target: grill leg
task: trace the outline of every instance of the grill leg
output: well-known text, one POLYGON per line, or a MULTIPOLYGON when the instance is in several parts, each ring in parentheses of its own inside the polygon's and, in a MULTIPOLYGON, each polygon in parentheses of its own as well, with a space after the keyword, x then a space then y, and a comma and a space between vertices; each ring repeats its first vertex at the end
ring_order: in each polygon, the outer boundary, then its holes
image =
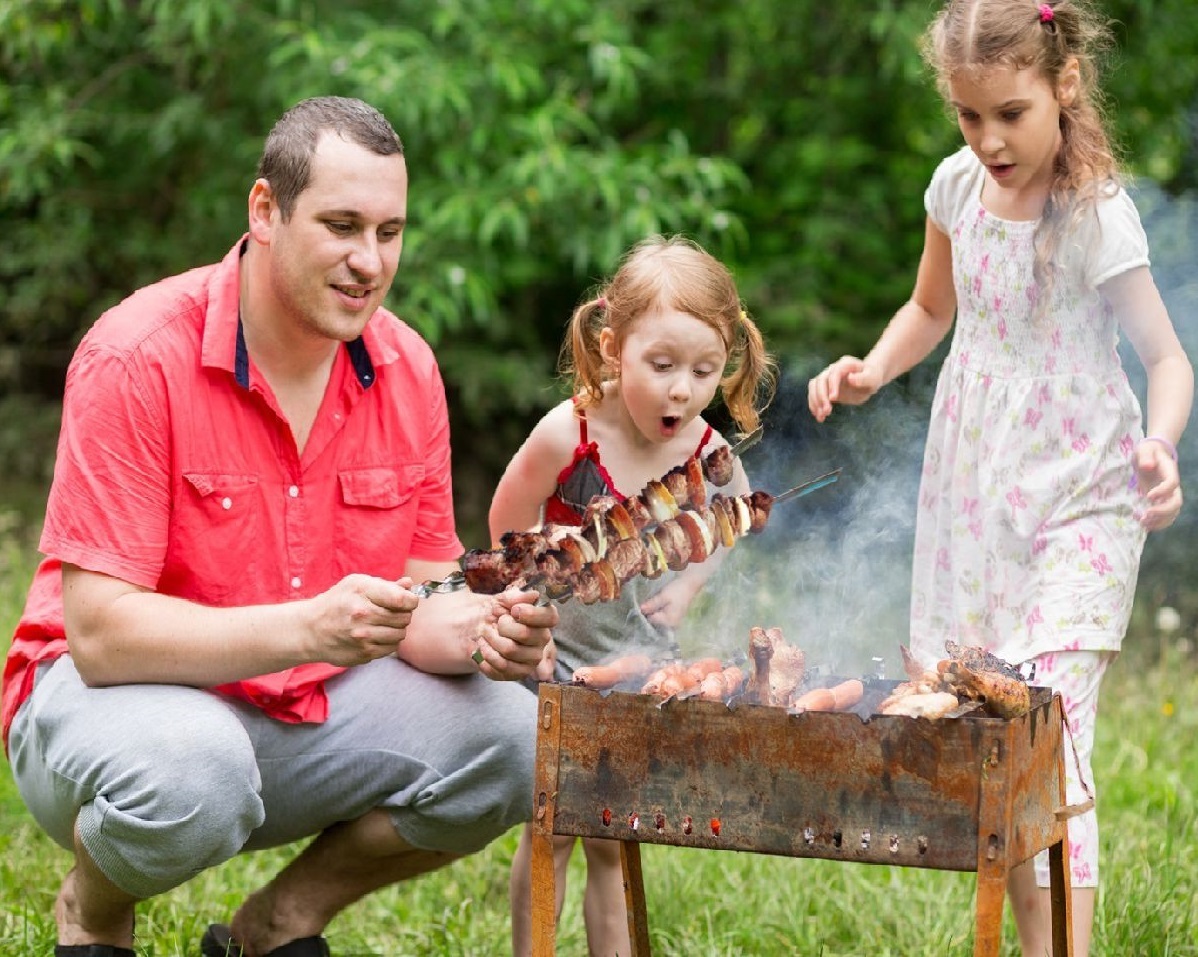
POLYGON ((631 957, 651 957, 643 876, 639 843, 632 841, 621 841, 621 858, 631 946, 631 957))
POLYGON ((556 880, 552 834, 542 828, 534 827, 532 834, 531 882, 532 957, 553 957, 556 952, 556 880))
POLYGON ((1053 957, 1073 957, 1072 941, 1071 879, 1068 857, 1068 838, 1064 837, 1049 847, 1049 856, 1052 950, 1053 957))
POLYGON ((999 957, 1002 928, 1002 921, 1008 872, 1006 868, 992 865, 979 868, 977 875, 977 889, 974 957, 999 957))

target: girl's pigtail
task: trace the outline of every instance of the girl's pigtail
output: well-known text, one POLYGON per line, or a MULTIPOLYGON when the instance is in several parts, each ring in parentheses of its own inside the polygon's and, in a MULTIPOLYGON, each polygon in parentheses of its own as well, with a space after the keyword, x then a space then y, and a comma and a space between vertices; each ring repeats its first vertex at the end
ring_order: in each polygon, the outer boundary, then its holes
POLYGON ((739 315, 737 345, 733 351, 740 354, 731 372, 724 377, 721 386, 725 405, 742 434, 753 431, 760 424, 760 414, 772 401, 776 387, 776 361, 767 351, 761 332, 745 311, 741 310, 739 315))
POLYGON ((606 299, 601 296, 578 305, 571 317, 559 360, 559 369, 562 375, 571 379, 571 392, 578 397, 579 408, 585 408, 602 398, 602 386, 604 379, 604 365, 599 346, 600 333, 605 323, 606 299))

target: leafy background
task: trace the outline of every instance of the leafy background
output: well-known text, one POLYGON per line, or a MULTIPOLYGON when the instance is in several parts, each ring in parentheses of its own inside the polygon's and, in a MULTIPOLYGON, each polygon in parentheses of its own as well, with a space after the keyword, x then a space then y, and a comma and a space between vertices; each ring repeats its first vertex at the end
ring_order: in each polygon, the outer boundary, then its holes
MULTIPOLYGON (((458 444, 455 472, 460 521, 468 544, 485 544, 484 518, 490 490, 532 421, 561 394, 554 367, 564 323, 575 303, 614 266, 624 248, 650 232, 684 232, 732 265, 744 300, 784 364, 783 390, 767 418, 771 460, 804 455, 819 445, 801 401, 805 374, 832 355, 866 349, 910 288, 922 238, 922 190, 936 162, 960 140, 919 61, 915 42, 935 5, 928 0, 892 0, 833 5, 815 0, 665 3, 642 0, 386 0, 0 0, 0 451, 7 465, 0 489, 49 476, 63 369, 79 336, 101 311, 143 283, 221 257, 245 227, 245 200, 262 140, 278 113, 301 97, 328 93, 361 96, 385 111, 405 141, 411 176, 411 230, 389 305, 435 344, 449 388, 458 444)), ((1123 0, 1100 5, 1112 19, 1118 44, 1108 62, 1110 111, 1132 173, 1154 190, 1145 213, 1159 262, 1181 263, 1158 278, 1179 320, 1193 318, 1194 188, 1198 183, 1198 23, 1191 0, 1123 0)), ((917 371, 894 390, 920 407, 929 376, 917 371)), ((867 416, 842 417, 859 432, 867 416)))

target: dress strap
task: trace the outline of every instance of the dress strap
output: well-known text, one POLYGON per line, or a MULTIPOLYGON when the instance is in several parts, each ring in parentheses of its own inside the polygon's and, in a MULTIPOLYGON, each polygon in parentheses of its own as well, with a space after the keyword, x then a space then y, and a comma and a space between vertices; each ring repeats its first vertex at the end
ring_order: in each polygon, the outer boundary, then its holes
POLYGON ((714 431, 711 425, 709 423, 694 453, 694 457, 699 457, 712 436, 714 431))

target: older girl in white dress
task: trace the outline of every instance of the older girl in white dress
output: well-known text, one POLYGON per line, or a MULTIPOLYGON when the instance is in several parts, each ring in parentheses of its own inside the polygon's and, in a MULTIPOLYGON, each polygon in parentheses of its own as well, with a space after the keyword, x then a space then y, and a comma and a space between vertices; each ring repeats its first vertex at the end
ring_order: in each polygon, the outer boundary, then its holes
MULTIPOLYGON (((1074 750, 1065 759, 1070 804, 1093 791, 1090 760, 1102 673, 1117 655, 1127 626, 1146 532, 1172 524, 1183 503, 1175 448, 1190 414, 1194 376, 1149 271, 1148 245, 1135 206, 1116 178, 1116 166, 1096 102, 1093 49, 1106 36, 1103 22, 1078 0, 1039 4, 1024 0, 950 0, 926 34, 925 50, 967 143, 939 165, 925 194, 926 238, 913 294, 865 358, 842 357, 809 383, 809 409, 822 422, 836 403, 859 404, 929 355, 951 329, 954 333, 933 400, 918 503, 910 626, 912 651, 927 664, 944 657, 946 639, 981 646, 1012 663, 1034 663, 1036 682, 1061 693, 1074 750), (1147 428, 1116 351, 1120 329, 1129 339, 1148 374, 1147 428)), ((1069 821, 1075 955, 1088 955, 1098 875, 1097 820, 1093 810, 1069 821)), ((1025 957, 1050 952, 1048 877, 1045 856, 1013 871, 1008 889, 1025 957)))

